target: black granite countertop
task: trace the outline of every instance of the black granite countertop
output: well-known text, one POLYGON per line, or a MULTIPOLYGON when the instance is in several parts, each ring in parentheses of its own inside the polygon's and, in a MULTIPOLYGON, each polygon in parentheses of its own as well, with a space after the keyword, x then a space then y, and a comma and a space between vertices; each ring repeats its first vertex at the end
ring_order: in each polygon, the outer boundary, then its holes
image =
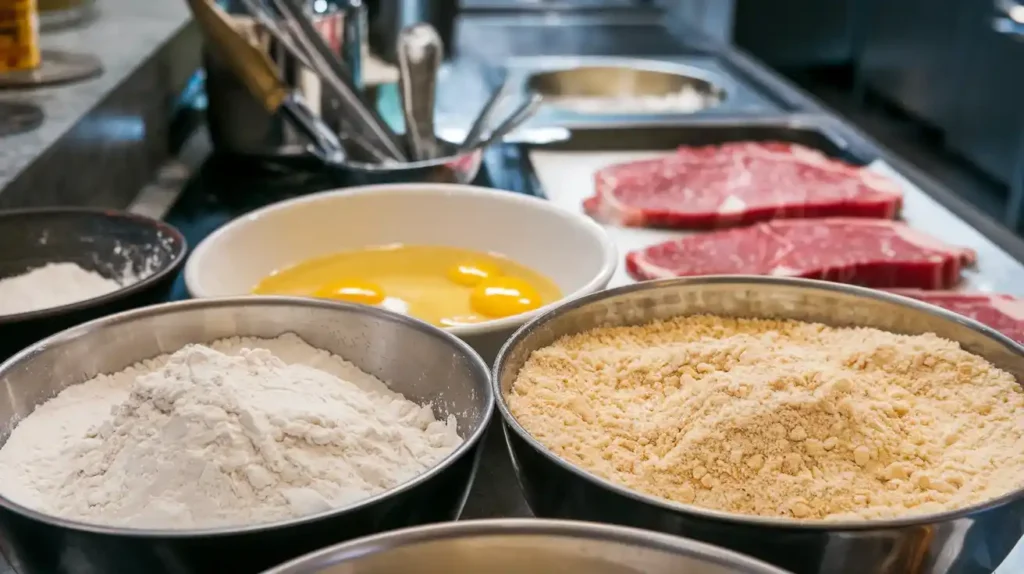
MULTIPOLYGON (((0 103, 33 105, 40 110, 44 118, 35 129, 2 137, 0 148, 0 208, 11 208, 56 205, 123 207, 169 155, 168 133, 173 105, 199 63, 198 33, 190 24, 190 13, 184 1, 100 0, 96 17, 73 27, 44 31, 40 38, 45 61, 54 51, 95 57, 102 66, 102 73, 84 80, 26 89, 7 88, 0 91, 0 103)), ((0 5, 8 6, 11 0, 4 0, 0 5)))

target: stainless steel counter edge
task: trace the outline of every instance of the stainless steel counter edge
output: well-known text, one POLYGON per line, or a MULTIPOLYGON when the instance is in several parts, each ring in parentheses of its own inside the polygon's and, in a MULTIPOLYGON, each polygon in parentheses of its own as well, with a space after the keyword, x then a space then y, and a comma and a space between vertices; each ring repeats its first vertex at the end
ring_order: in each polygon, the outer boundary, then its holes
POLYGON ((0 139, 0 208, 46 205, 69 205, 125 207, 169 156, 168 132, 174 105, 199 64, 199 39, 184 1, 99 0, 99 16, 81 27, 43 34, 42 48, 97 55, 105 69, 100 76, 82 82, 30 90, 0 90, 0 101, 26 102, 40 107, 45 115, 44 123, 36 130, 0 139))

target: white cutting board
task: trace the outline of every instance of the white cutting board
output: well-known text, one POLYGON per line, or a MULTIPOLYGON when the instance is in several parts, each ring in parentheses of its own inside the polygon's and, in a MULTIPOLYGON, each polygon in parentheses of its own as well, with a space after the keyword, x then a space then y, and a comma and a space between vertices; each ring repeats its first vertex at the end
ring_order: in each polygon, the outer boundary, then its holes
MULTIPOLYGON (((888 175, 904 188, 904 204, 901 217, 912 226, 951 244, 974 249, 979 256, 976 268, 964 270, 960 289, 987 292, 999 292, 1024 296, 1024 266, 966 223, 897 173, 885 162, 877 161, 869 166, 871 170, 888 175)), ((618 163, 663 157, 667 152, 608 151, 603 152, 550 151, 537 149, 529 152, 529 157, 545 196, 555 204, 575 212, 582 212, 582 201, 593 194, 594 173, 601 168, 618 163)), ((622 255, 631 250, 642 248, 687 234, 688 232, 623 227, 606 225, 606 229, 616 243, 622 255)), ((624 270, 624 261, 621 257, 619 267, 610 284, 613 287, 633 282, 624 270)))
MULTIPOLYGON (((665 156, 665 152, 573 152, 532 150, 528 155, 540 185, 548 200, 566 209, 582 213, 582 200, 593 195, 594 174, 598 170, 613 164, 650 159, 665 156)), ((627 252, 665 241, 685 234, 685 232, 606 225, 606 229, 619 250, 620 262, 608 287, 615 287, 634 282, 625 271, 624 257, 627 252)))

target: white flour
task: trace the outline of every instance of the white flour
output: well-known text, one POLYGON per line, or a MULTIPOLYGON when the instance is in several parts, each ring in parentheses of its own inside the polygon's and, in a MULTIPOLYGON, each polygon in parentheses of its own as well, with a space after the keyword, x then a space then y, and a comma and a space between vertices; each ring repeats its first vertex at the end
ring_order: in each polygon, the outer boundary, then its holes
POLYGON ((119 282, 106 278, 97 273, 86 270, 74 263, 50 263, 21 275, 0 280, 0 315, 13 314, 27 312, 74 303, 116 291, 122 287, 119 282))
POLYGON ((699 91, 691 85, 686 85, 677 92, 656 95, 644 94, 617 96, 552 96, 545 99, 549 103, 578 113, 601 114, 664 113, 668 112, 681 113, 692 113, 714 105, 715 97, 699 91))
POLYGON ((53 515, 96 523, 134 527, 178 529, 256 524, 309 514, 352 503, 407 481, 437 463, 461 443, 453 417, 437 422, 429 406, 420 406, 389 390, 383 383, 336 356, 311 347, 293 334, 270 340, 229 338, 206 346, 190 345, 171 355, 146 361, 119 373, 72 386, 25 417, 0 451, 0 492, 12 500, 53 515))

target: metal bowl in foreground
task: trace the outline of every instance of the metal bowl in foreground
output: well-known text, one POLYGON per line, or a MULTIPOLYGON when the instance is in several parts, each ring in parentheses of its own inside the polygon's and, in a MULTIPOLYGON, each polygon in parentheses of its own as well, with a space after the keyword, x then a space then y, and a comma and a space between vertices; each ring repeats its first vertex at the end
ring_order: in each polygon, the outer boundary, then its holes
POLYGON ((509 412, 507 398, 516 377, 531 353, 554 342, 557 338, 601 326, 636 325, 670 317, 703 313, 750 318, 784 318, 818 322, 836 326, 862 326, 909 334, 933 333, 956 342, 1024 381, 1024 348, 979 323, 929 305, 880 291, 808 280, 734 276, 653 281, 626 286, 573 300, 527 323, 504 345, 495 365, 493 382, 509 448, 526 498, 537 516, 618 523, 686 536, 742 552, 801 574, 975 574, 992 571, 1004 559, 1024 532, 1024 490, 1018 490, 992 501, 953 512, 880 521, 834 522, 792 520, 741 515, 681 504, 641 494, 598 477, 558 457, 530 435, 509 412))
POLYGON ((392 389, 419 403, 431 403, 437 415, 454 414, 464 443, 444 460, 418 477, 381 494, 346 507, 291 520, 249 526, 200 530, 147 530, 101 526, 43 514, 0 496, 0 548, 20 574, 107 572, 169 574, 257 572, 316 549, 345 540, 407 526, 454 519, 461 513, 477 463, 480 441, 493 410, 493 398, 486 365, 465 343, 445 332, 422 322, 371 307, 285 297, 247 297, 178 302, 139 309, 84 324, 39 342, 0 365, 0 440, 6 440, 12 428, 38 405, 70 385, 83 382, 99 374, 117 372, 141 360, 172 352, 189 343, 203 343, 234 336, 270 338, 292 332, 313 346, 341 356, 388 383, 392 389))
POLYGON ((787 574, 781 570, 750 558, 712 546, 680 538, 627 528, 582 522, 504 519, 461 522, 405 529, 334 546, 305 556, 273 569, 263 574, 372 574, 393 573, 416 574, 575 574, 787 574))
POLYGON ((592 114, 688 114, 717 106, 727 97, 723 89, 710 80, 677 72, 618 65, 582 66, 536 73, 527 80, 527 88, 544 96, 546 104, 577 113, 592 114))

